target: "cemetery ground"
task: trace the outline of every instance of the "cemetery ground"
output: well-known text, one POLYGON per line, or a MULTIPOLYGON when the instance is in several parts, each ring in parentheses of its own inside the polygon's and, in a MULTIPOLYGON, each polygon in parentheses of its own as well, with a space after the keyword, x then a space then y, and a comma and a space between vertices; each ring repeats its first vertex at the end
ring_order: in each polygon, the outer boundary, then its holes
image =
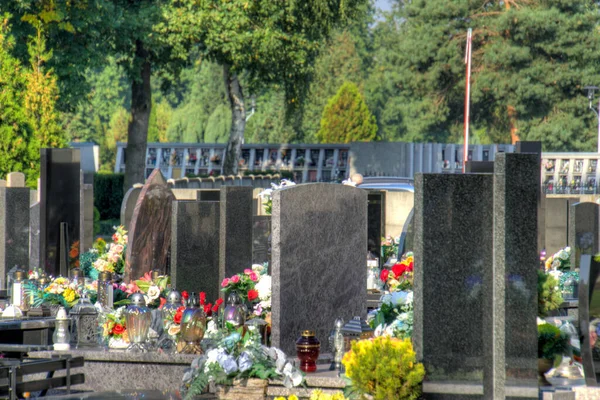
POLYGON ((360 182, 298 184, 272 176, 166 180, 158 168, 123 196, 120 223, 106 239, 94 237, 93 184, 80 170, 78 149, 43 149, 39 190, 26 189, 22 175, 14 172, 0 188, 0 266, 3 278, 1 336, 0 396, 11 398, 49 394, 59 398, 254 399, 453 399, 600 398, 596 380, 600 303, 596 290, 600 264, 593 256, 597 253, 599 205, 592 203, 572 204, 564 229, 573 240, 549 257, 539 251, 539 217, 547 205, 540 195, 540 154, 528 153, 498 153, 490 173, 416 175, 410 213, 394 237, 382 237, 393 224, 386 220, 385 204, 392 201, 391 191, 361 188, 360 182))

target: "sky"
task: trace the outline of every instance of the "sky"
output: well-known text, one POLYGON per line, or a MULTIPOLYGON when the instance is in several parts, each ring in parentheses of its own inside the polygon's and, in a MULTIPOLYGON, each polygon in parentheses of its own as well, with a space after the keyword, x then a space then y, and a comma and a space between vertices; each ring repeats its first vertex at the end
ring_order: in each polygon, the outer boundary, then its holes
POLYGON ((386 11, 389 11, 391 7, 390 2, 390 0, 375 0, 376 7, 386 11))

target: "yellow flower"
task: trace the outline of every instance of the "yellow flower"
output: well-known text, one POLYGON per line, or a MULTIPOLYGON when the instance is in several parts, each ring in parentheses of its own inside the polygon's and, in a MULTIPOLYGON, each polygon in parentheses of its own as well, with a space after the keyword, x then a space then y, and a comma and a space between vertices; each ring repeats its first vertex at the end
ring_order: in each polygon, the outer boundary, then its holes
POLYGON ((298 400, 298 397, 295 395, 290 395, 288 398, 288 400, 298 400))
POLYGON ((76 292, 72 289, 68 288, 63 292, 63 296, 66 301, 70 303, 74 301, 76 296, 76 292))

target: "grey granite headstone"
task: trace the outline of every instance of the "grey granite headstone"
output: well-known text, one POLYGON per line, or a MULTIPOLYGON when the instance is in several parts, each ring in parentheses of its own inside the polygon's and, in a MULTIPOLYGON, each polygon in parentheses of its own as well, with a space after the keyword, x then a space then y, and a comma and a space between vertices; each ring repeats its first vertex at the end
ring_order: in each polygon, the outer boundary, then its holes
POLYGON ((8 174, 7 175, 7 187, 25 187, 25 176, 23 173, 19 172, 12 172, 8 174))
POLYGON ((270 247, 271 243, 270 239, 271 235, 271 216, 253 216, 252 243, 252 264, 262 264, 266 262, 270 262, 270 247))
POLYGON ((129 230, 131 221, 135 207, 137 201, 142 189, 142 185, 135 185, 127 191, 122 202, 120 214, 120 223, 124 226, 126 230, 129 230))
POLYGON ((569 208, 573 204, 579 202, 579 198, 546 198, 542 205, 544 211, 545 231, 545 247, 548 258, 559 250, 571 244, 571 239, 568 235, 569 208))
POLYGON ((273 193, 272 230, 272 344, 288 354, 295 354, 295 342, 303 330, 314 330, 322 343, 326 342, 336 318, 340 317, 347 321, 354 316, 366 317, 366 301, 367 211, 367 193, 363 190, 344 185, 320 183, 293 186, 273 193))
POLYGON ((493 264, 492 240, 493 214, 493 175, 415 174, 414 253, 415 258, 414 279, 414 324, 413 341, 419 361, 423 362, 430 382, 469 381, 482 385, 484 364, 483 329, 484 271, 493 264))
POLYGON ((129 233, 124 278, 125 282, 137 279, 156 268, 166 274, 169 247, 171 243, 171 226, 172 204, 174 196, 159 169, 155 169, 148 178, 137 200, 131 221, 129 233))
POLYGON ((41 268, 40 261, 40 203, 36 202, 30 206, 29 211, 29 269, 32 270, 35 268, 41 268))
POLYGON ((29 188, 19 187, 0 187, 0 280, 3 288, 6 284, 6 275, 9 270, 16 266, 25 269, 29 267, 29 188))
POLYGON ((81 192, 80 205, 81 209, 80 218, 80 225, 81 229, 80 236, 80 254, 87 251, 93 246, 94 226, 94 186, 93 188, 94 173, 86 172, 81 171, 81 192))
POLYGON ((252 264, 252 187, 244 187, 222 186, 220 190, 220 258, 219 268, 220 274, 220 279, 242 272, 252 264))
POLYGON ((40 189, 41 193, 40 208, 40 265, 48 274, 59 275, 59 252, 60 224, 67 223, 70 243, 65 244, 69 250, 73 242, 80 240, 80 149, 41 149, 41 178, 40 189))
POLYGON ((572 249, 571 256, 571 265, 573 269, 578 268, 581 255, 585 254, 594 255, 600 253, 600 204, 589 202, 582 202, 576 203, 570 206, 569 219, 569 238, 573 239, 569 243, 572 249))
POLYGON ((32 205, 36 203, 39 203, 39 198, 38 191, 36 190, 30 190, 30 205, 32 205))
POLYGON ((537 314, 537 267, 539 263, 537 236, 538 224, 537 218, 540 175, 540 160, 538 154, 498 153, 495 161, 494 178, 493 269, 485 268, 484 283, 485 302, 484 323, 484 394, 489 398, 505 398, 508 394, 508 387, 519 388, 520 392, 511 397, 522 397, 537 396, 537 345, 538 341, 536 320, 537 314))
POLYGON ((600 381, 596 365, 600 360, 600 355, 598 351, 599 344, 597 340, 596 334, 598 326, 598 315, 600 315, 600 263, 591 255, 582 255, 580 262, 579 303, 579 326, 580 332, 582 365, 587 386, 597 386, 600 381))
POLYGON ((180 291, 185 290, 189 292, 206 292, 208 300, 212 302, 220 296, 219 263, 219 240, 220 206, 219 202, 179 201, 173 201, 171 247, 171 280, 173 287, 180 291))

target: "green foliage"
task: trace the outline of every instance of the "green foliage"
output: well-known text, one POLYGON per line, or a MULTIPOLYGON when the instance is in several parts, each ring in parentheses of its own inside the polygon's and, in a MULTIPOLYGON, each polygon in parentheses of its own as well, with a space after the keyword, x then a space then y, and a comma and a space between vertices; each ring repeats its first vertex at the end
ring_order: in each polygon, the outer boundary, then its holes
POLYGON ((124 174, 98 173, 94 177, 94 205, 100 212, 100 220, 115 219, 119 219, 120 217, 121 204, 124 197, 123 188, 124 174))
POLYGON ((100 213, 97 207, 94 207, 94 224, 93 233, 94 235, 98 235, 100 231, 99 220, 100 222, 100 213))
POLYGON ((99 255, 97 251, 88 251, 81 254, 79 258, 80 263, 80 267, 84 276, 89 277, 93 279, 97 279, 98 271, 94 268, 92 264, 98 259, 99 255), (93 278, 92 275, 96 275, 96 278, 93 278))
POLYGON ((409 338, 403 340, 386 337, 378 337, 371 340, 361 340, 352 342, 352 350, 344 355, 343 362, 346 371, 346 375, 351 381, 351 385, 345 393, 351 392, 362 395, 370 395, 376 400, 388 400, 419 399, 420 386, 425 374, 424 366, 416 361, 416 356, 409 338))
POLYGON ((321 120, 321 128, 317 135, 317 137, 321 143, 349 143, 357 141, 370 141, 375 139, 377 132, 377 127, 375 118, 370 112, 364 100, 364 98, 355 84, 350 82, 345 82, 334 97, 330 99, 323 112, 323 116, 321 120))
POLYGON ((537 286, 538 294, 538 317, 546 317, 550 311, 558 309, 563 302, 562 296, 558 287, 559 282, 553 276, 542 271, 538 270, 538 282, 537 286))
POLYGON ((553 325, 545 323, 538 326, 538 358, 553 360, 558 356, 560 356, 568 349, 569 343, 569 336, 553 325))
POLYGON ((208 119, 204 136, 204 142, 209 143, 226 143, 229 136, 229 131, 231 127, 231 110, 226 105, 220 104, 217 107, 208 119))

